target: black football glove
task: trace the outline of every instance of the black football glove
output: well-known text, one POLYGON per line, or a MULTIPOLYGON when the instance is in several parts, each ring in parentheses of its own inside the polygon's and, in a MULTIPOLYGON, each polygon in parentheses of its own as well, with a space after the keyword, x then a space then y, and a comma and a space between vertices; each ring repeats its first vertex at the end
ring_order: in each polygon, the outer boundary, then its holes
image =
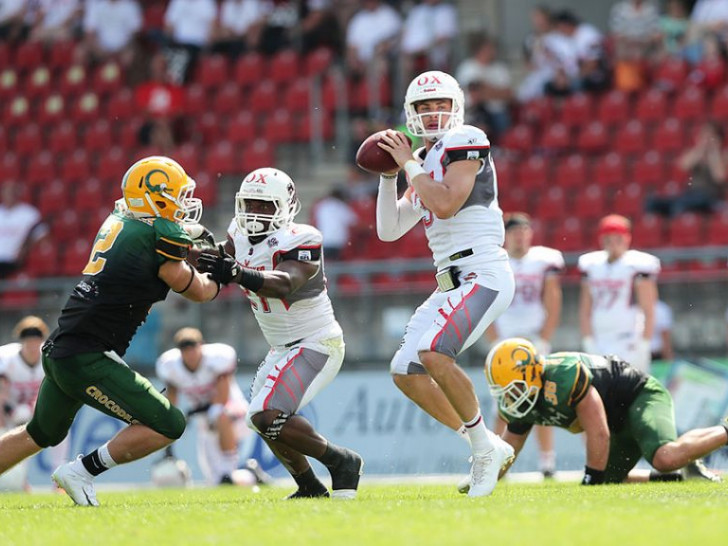
POLYGON ((233 281, 240 273, 241 267, 232 255, 226 253, 222 244, 218 245, 218 254, 204 252, 198 257, 197 268, 200 273, 208 273, 215 282, 226 285, 233 281))

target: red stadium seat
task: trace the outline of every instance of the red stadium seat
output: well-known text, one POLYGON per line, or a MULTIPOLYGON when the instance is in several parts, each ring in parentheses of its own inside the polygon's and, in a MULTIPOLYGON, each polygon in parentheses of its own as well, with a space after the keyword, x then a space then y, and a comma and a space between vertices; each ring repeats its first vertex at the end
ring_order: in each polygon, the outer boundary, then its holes
POLYGON ((258 53, 248 53, 237 60, 234 71, 234 78, 235 82, 242 86, 247 87, 253 86, 264 79, 266 75, 266 59, 258 53))
POLYGON ((305 71, 305 75, 309 78, 323 73, 330 67, 334 59, 333 52, 328 47, 320 47, 308 53, 304 61, 305 71))
POLYGON ((524 153, 530 152, 534 146, 534 130, 529 124, 517 124, 507 130, 500 140, 500 144, 503 148, 524 153))
POLYGON ((184 143, 176 148, 171 155, 185 170, 191 177, 197 181, 197 174, 200 170, 202 164, 201 157, 201 153, 199 147, 192 143, 184 143))
POLYGON ((118 92, 122 87, 122 71, 118 64, 114 62, 106 62, 97 68, 93 75, 92 85, 95 92, 101 95, 107 96, 118 92))
POLYGON ((654 73, 653 80, 655 85, 661 88, 669 91, 681 88, 684 84, 688 75, 688 67, 685 61, 675 56, 666 56, 657 67, 654 73))
POLYGON ((81 224, 79 214, 76 210, 66 209, 54 215, 50 225, 51 237, 53 241, 63 244, 77 239, 81 233, 81 224))
POLYGON ((709 219, 706 234, 706 243, 710 245, 728 245, 728 210, 721 213, 712 215, 709 219))
POLYGON ((520 106, 518 118, 519 122, 534 125, 544 125, 552 120, 554 116, 552 100, 548 97, 542 97, 530 101, 520 106))
MULTIPOLYGON (((119 146, 111 146, 100 154, 99 154, 96 168, 94 172, 96 178, 106 187, 110 187, 117 188, 121 183, 123 177, 130 164, 127 154, 123 148, 119 146)), ((112 195, 116 195, 116 188, 112 195)))
POLYGON ((672 111, 675 118, 682 120, 690 120, 701 119, 705 116, 706 110, 706 102, 705 93, 699 88, 692 86, 683 90, 676 97, 673 104, 672 111))
MULTIPOLYGON (((0 170, 3 180, 21 180, 21 163, 18 157, 15 153, 7 151, 0 157, 0 170)), ((8 148, 1 148, 2 152, 8 148)))
POLYGON ((557 186, 548 189, 545 194, 541 194, 538 203, 537 212, 536 216, 542 220, 556 220, 562 218, 566 215, 567 207, 567 198, 563 189, 557 186))
POLYGON ((276 86, 271 80, 265 80, 258 83, 252 91, 250 98, 250 106, 252 110, 258 113, 267 114, 279 106, 278 95, 278 91, 276 86))
POLYGON ((44 60, 44 50, 42 41, 25 41, 17 47, 13 64, 17 69, 29 71, 41 65, 44 60))
POLYGON ((539 147, 544 150, 557 153, 568 151, 573 148, 570 128, 564 124, 556 122, 548 125, 542 133, 539 147))
POLYGON ((83 149, 77 149, 71 154, 66 156, 62 164, 61 173, 62 180, 67 183, 78 183, 88 178, 91 174, 90 161, 87 152, 83 149))
POLYGON ((18 72, 12 68, 6 67, 0 73, 0 98, 4 101, 8 100, 18 94, 20 82, 18 72))
POLYGON ((518 179, 518 186, 525 189, 542 191, 549 186, 550 178, 549 170, 550 166, 547 160, 543 156, 535 155, 530 157, 519 165, 517 177, 518 179))
POLYGON ((573 154, 557 162, 555 174, 555 183, 564 188, 580 188, 586 185, 590 181, 587 167, 587 163, 581 154, 573 154))
POLYGON ((585 226, 579 218, 569 217, 557 223, 551 234, 550 240, 553 247, 565 252, 578 251, 590 247, 585 236, 585 226))
POLYGON ((637 217, 642 214, 644 207, 645 195, 644 186, 637 183, 631 183, 623 187, 613 189, 614 197, 612 203, 612 209, 615 213, 623 215, 627 217, 637 217))
POLYGON ((649 186, 657 186, 665 181, 665 171, 661 153, 654 151, 648 151, 641 157, 636 160, 633 166, 632 175, 632 179, 638 183, 649 186))
POLYGON ((529 197, 531 193, 522 188, 514 187, 509 187, 506 189, 501 189, 498 197, 501 208, 505 212, 514 212, 519 211, 530 212, 530 202, 529 197))
POLYGON ((73 40, 56 40, 50 49, 48 62, 50 67, 55 70, 66 68, 73 62, 74 55, 77 42, 73 40))
POLYGON ((40 66, 33 70, 25 86, 24 92, 27 97, 36 100, 46 97, 52 91, 52 82, 50 70, 44 66, 40 66))
POLYGON ((209 110, 210 101, 204 87, 199 84, 193 84, 186 87, 185 98, 185 113, 189 116, 197 116, 201 115, 209 110))
POLYGON ((203 55, 198 59, 197 72, 195 80, 207 89, 216 88, 229 81, 229 71, 227 58, 223 55, 219 54, 203 55))
POLYGON ((302 61, 294 50, 285 50, 275 53, 270 63, 270 69, 269 76, 272 81, 279 85, 283 84, 287 84, 297 78, 300 72, 302 61))
POLYGON ((67 98, 83 92, 89 89, 89 86, 87 82, 87 74, 85 68, 79 65, 72 65, 65 70, 60 78, 58 90, 63 96, 67 98))
POLYGON ((46 185, 57 176, 56 171, 57 167, 55 159, 52 153, 46 150, 41 150, 28 161, 25 174, 24 182, 30 187, 35 188, 44 193, 46 185))
POLYGON ((221 86, 215 94, 212 102, 216 113, 222 117, 228 118, 236 114, 240 109, 244 95, 240 86, 232 81, 221 86))
POLYGON ((212 112, 207 112, 196 119, 195 131, 202 137, 203 144, 213 144, 218 142, 226 129, 225 120, 218 117, 216 113, 212 112))
POLYGON ((109 118, 113 121, 117 121, 126 119, 132 116, 136 112, 136 108, 133 93, 128 89, 121 89, 110 97, 107 105, 106 112, 109 118))
POLYGON ((103 152, 111 147, 115 139, 113 133, 113 128, 110 122, 105 119, 99 119, 87 126, 84 135, 84 146, 88 152, 103 152))
POLYGON ((6 42, 0 44, 0 66, 10 66, 11 62, 11 46, 6 42))
POLYGON ((584 93, 577 93, 566 98, 562 104, 559 120, 563 123, 571 127, 581 125, 585 123, 585 121, 593 119, 593 100, 591 96, 584 93))
POLYGON ((320 131, 320 135, 323 140, 332 140, 334 135, 334 125, 331 116, 323 111, 318 111, 314 114, 321 117, 317 118, 310 112, 305 112, 294 118, 294 136, 296 141, 303 142, 308 142, 313 138, 316 131, 320 131))
POLYGON ((605 194, 601 186, 592 183, 581 192, 574 196, 573 207, 576 216, 583 219, 595 219, 603 217, 606 213, 606 201, 605 194))
POLYGON ((674 153, 682 151, 686 145, 686 139, 687 133, 685 130, 685 123, 673 117, 664 120, 652 130, 650 145, 654 150, 665 153, 674 153))
POLYGON ((46 98, 39 107, 38 116, 38 122, 47 127, 52 127, 61 122, 67 120, 66 102, 61 94, 53 93, 46 98))
POLYGON ((627 171, 624 159, 622 155, 616 152, 611 152, 598 159, 594 166, 592 176, 593 180, 601 186, 608 187, 622 187, 628 180, 627 171))
POLYGON ((594 154, 604 151, 609 147, 609 134, 605 125, 599 121, 592 121, 581 128, 577 138, 577 147, 585 153, 594 154))
POLYGON ((19 96, 8 102, 4 110, 2 124, 6 129, 20 127, 27 125, 30 121, 31 117, 31 106, 29 101, 25 97, 19 96))
POLYGON ((30 123, 18 129, 15 139, 14 150, 17 154, 24 156, 35 156, 44 146, 42 133, 39 126, 34 123, 30 123))
POLYGON ((264 139, 258 137, 250 146, 246 148, 243 156, 242 169, 245 174, 259 168, 264 167, 268 167, 274 164, 274 151, 268 142, 264 139))
POLYGON ((4 128, 0 126, 0 150, 4 151, 10 149, 8 133, 4 130, 4 128))
POLYGON ((69 205, 69 194, 64 184, 58 180, 52 181, 47 179, 42 190, 39 194, 36 206, 43 217, 49 217, 62 211, 69 205))
POLYGON ((635 117, 639 120, 651 122, 659 122, 667 116, 667 108, 668 102, 665 93, 657 89, 651 89, 638 96, 635 108, 635 117))
POLYGON ((710 105, 710 116, 724 122, 728 119, 728 84, 715 92, 710 105))
POLYGON ((310 81, 305 78, 301 78, 292 82, 285 93, 284 104, 286 109, 293 113, 305 112, 311 110, 310 97, 310 81))
POLYGON ((663 221, 659 216, 652 214, 646 214, 635 217, 632 228, 633 246, 639 248, 654 248, 663 246, 663 221))
POLYGON ((35 278, 39 277, 58 276, 58 246, 51 240, 45 240, 40 242, 32 247, 27 259, 24 270, 28 275, 35 278))
POLYGON ((354 85, 349 94, 349 104, 351 109, 364 111, 368 109, 373 101, 382 106, 386 106, 391 104, 391 85, 389 79, 383 78, 377 81, 378 88, 372 88, 366 78, 354 85))
POLYGON ((253 114, 249 111, 242 110, 238 112, 230 121, 227 128, 226 139, 238 147, 251 142, 256 138, 257 134, 255 120, 253 114))
POLYGON ((205 207, 209 207, 214 206, 217 200, 217 185, 220 178, 216 175, 211 175, 206 172, 201 172, 195 177, 196 185, 194 197, 201 199, 205 207))
POLYGON ((76 101, 72 109, 72 117, 77 122, 85 123, 93 121, 100 117, 100 102, 99 97, 96 93, 89 91, 82 94, 76 101))
POLYGON ((294 138, 294 125, 292 116, 286 109, 277 109, 272 115, 268 115, 262 126, 263 137, 268 140, 271 144, 278 144, 284 142, 291 142, 294 138))
POLYGON ((508 157, 504 156, 496 159, 495 164, 499 189, 500 192, 509 191, 517 185, 517 180, 515 180, 515 176, 516 176, 514 164, 508 157))
POLYGON ((80 238, 65 245, 60 261, 60 273, 65 276, 79 276, 89 260, 91 246, 91 242, 84 238, 80 238))
POLYGON ((694 213, 684 213, 671 220, 668 225, 668 243, 672 246, 699 246, 705 244, 703 229, 703 221, 702 217, 694 213))
POLYGON ((618 130, 613 141, 612 148, 617 152, 624 154, 629 154, 633 155, 643 153, 647 146, 646 132, 643 124, 640 120, 634 119, 618 130))
POLYGON ((118 124, 119 142, 122 148, 128 151, 132 150, 138 146, 140 129, 144 123, 142 118, 137 117, 129 118, 118 124))
POLYGON ((211 148, 208 152, 205 161, 205 166, 203 170, 212 178, 222 175, 232 174, 240 171, 236 167, 235 154, 236 152, 230 143, 225 141, 220 141, 211 148))
POLYGON ((631 112, 629 96, 624 92, 620 90, 612 90, 604 95, 599 102, 597 106, 597 119, 608 126, 613 126, 622 124, 630 119, 631 112))
MULTIPOLYGON (((108 195, 110 193, 102 182, 95 178, 90 178, 81 182, 75 189, 73 203, 73 210, 85 215, 95 213, 96 210, 103 206, 108 195)), ((80 226, 81 223, 78 219, 77 222, 80 226)), ((120 197, 115 194, 114 197, 120 197)))

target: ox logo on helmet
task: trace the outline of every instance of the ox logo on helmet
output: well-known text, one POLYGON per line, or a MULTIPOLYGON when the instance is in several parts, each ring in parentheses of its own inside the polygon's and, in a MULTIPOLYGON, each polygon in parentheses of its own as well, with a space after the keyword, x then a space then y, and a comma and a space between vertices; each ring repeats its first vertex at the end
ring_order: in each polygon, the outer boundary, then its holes
POLYGON ((417 85, 421 86, 430 84, 431 85, 437 84, 441 86, 442 82, 438 76, 430 74, 422 74, 417 80, 417 85))

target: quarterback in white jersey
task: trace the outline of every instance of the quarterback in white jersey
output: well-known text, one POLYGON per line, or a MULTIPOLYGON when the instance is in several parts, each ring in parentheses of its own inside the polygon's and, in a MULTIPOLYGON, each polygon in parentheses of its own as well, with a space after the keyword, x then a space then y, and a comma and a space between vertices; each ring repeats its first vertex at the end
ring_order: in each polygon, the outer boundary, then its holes
MULTIPOLYGON (((504 217, 506 234, 505 245, 515 277, 516 288, 514 298, 509 307, 486 331, 486 335, 492 347, 504 339, 516 337, 525 338, 532 342, 541 354, 549 354, 551 350, 551 339, 559 323, 562 303, 560 276, 565 266, 562 253, 556 249, 540 246, 532 246, 533 232, 529 215, 517 212, 508 214, 504 217)), ((545 478, 552 477, 555 471, 555 457, 552 427, 536 426, 535 431, 539 446, 539 467, 545 478)), ((505 430, 505 422, 499 416, 494 430, 500 434, 505 430)))
POLYGON ((598 232, 603 250, 588 253, 579 257, 578 267, 582 275, 579 312, 584 351, 593 354, 615 354, 642 371, 649 373, 651 359, 650 342, 654 328, 654 311, 658 293, 656 279, 660 269, 660 263, 657 257, 640 251, 629 249, 631 241, 631 224, 627 218, 617 215, 608 215, 600 221, 598 232))
POLYGON ((315 431, 310 423, 297 412, 314 398, 338 373, 344 358, 343 332, 335 318, 325 285, 321 233, 311 226, 292 222, 300 207, 292 180, 285 172, 272 168, 263 168, 246 175, 236 195, 235 216, 230 225, 227 242, 218 255, 202 254, 197 267, 222 284, 238 283, 250 301, 256 319, 271 348, 260 366, 253 382, 247 422, 263 439, 297 482, 298 488, 290 497, 329 497, 329 491, 314 473, 306 457, 313 457, 327 467, 331 475, 332 496, 336 498, 355 498, 363 465, 361 457, 351 450, 332 444, 315 431))
POLYGON ((250 431, 244 423, 248 405, 234 377, 237 366, 237 355, 234 347, 221 343, 204 343, 201 332, 195 328, 183 328, 174 335, 175 348, 166 351, 156 360, 156 376, 165 383, 166 390, 165 394, 172 404, 177 405, 181 394, 186 398, 190 406, 187 415, 196 417, 198 432, 198 461, 208 484, 232 483, 238 464, 238 444, 250 431))
POLYGON ((483 130, 463 124, 464 95, 454 78, 442 72, 431 71, 418 75, 408 86, 404 105, 409 132, 424 138, 425 146, 413 154, 408 141, 401 132, 389 131, 385 133, 379 146, 388 151, 407 176, 410 186, 401 198, 397 198, 396 185, 397 172, 381 173, 376 213, 378 237, 385 241, 395 241, 422 220, 437 271, 438 289, 417 309, 407 326, 402 344, 392 360, 391 369, 395 383, 404 393, 432 416, 469 439, 473 455, 469 496, 489 495, 495 487, 499 468, 514 455, 509 446, 485 427, 472 383, 454 359, 482 336, 486 328, 508 307, 514 292, 514 280, 503 245, 504 231, 502 213, 498 205, 498 185, 488 139, 483 130))
MULTIPOLYGON (((13 330, 15 342, 0 346, 0 430, 26 424, 32 416, 39 390, 45 374, 41 364, 41 347, 48 334, 48 328, 43 320, 35 316, 27 316, 20 320, 13 330)), ((27 488, 27 462, 25 461, 8 474, 4 474, 0 480, 0 489, 14 489, 27 488)), ((68 437, 59 444, 49 449, 53 469, 67 461, 69 450, 69 442, 68 437)))

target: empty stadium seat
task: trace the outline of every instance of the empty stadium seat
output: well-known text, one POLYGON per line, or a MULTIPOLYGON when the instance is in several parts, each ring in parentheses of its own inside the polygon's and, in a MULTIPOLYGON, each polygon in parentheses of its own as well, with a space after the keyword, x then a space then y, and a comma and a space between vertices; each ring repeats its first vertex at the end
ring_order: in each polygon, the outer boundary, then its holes
POLYGON ((276 144, 284 142, 291 142, 294 138, 294 125, 293 118, 287 110, 283 109, 278 109, 266 118, 262 125, 262 129, 263 137, 268 140, 271 144, 276 144))
POLYGON ((668 100, 664 92, 658 89, 650 89, 638 96, 635 107, 635 117, 640 120, 651 122, 657 122, 667 117, 668 100))
POLYGON ((100 102, 99 97, 95 92, 87 91, 80 96, 75 102, 72 109, 72 117, 76 122, 85 123, 93 121, 100 117, 100 102))
POLYGON ((646 195, 643 185, 634 182, 622 187, 613 188, 614 193, 611 207, 614 212, 629 217, 636 217, 642 214, 646 195))
POLYGON ((668 243, 672 246, 684 247, 685 246, 698 246, 704 244, 703 219, 700 215, 693 213, 684 213, 670 220, 668 227, 668 243))
POLYGON ((0 73, 0 99, 6 101, 18 94, 19 90, 19 76, 16 70, 6 66, 0 73))
POLYGON ((586 153, 595 154, 606 150, 609 145, 609 134, 605 125, 600 121, 592 121, 582 127, 577 137, 577 148, 586 153))
POLYGON ((530 212, 530 192, 518 187, 509 187, 505 190, 501 189, 498 198, 501 209, 505 212, 515 212, 517 211, 530 212))
POLYGON ((82 271, 88 262, 90 254, 91 246, 90 242, 84 238, 79 238, 64 245, 62 254, 60 258, 59 271, 63 276, 78 276, 82 271))
POLYGON ((510 127, 503 135, 500 140, 500 146, 507 149, 519 152, 530 152, 534 146, 534 131, 531 125, 521 123, 510 127))
POLYGON ((639 215, 633 219, 632 234, 633 242, 633 246, 639 248, 655 248, 663 245, 663 220, 659 216, 652 214, 639 215))
POLYGON ((92 79, 93 90, 100 95, 108 96, 117 92, 122 88, 122 72, 120 66, 116 63, 111 61, 103 64, 95 69, 92 79))
POLYGON ((305 112, 311 110, 310 97, 310 81, 305 78, 301 78, 292 82, 286 91, 284 99, 284 104, 286 109, 293 113, 305 112))
POLYGON ((39 193, 36 205, 42 217, 49 217, 62 211, 69 205, 69 193, 63 183, 57 180, 47 179, 42 189, 39 193))
MULTIPOLYGON (((83 214, 93 214, 96 210, 104 205, 107 197, 110 193, 99 179, 95 178, 89 178, 79 183, 74 192, 73 203, 73 210, 83 214)), ((78 224, 80 229, 81 222, 77 219, 78 224)), ((115 194, 114 197, 120 196, 115 194)))
POLYGON ((555 172, 554 182, 563 188, 580 188, 586 185, 589 181, 588 166, 586 161, 581 154, 573 154, 557 161, 555 172))
POLYGON ((274 151, 268 142, 262 138, 258 138, 248 147, 244 151, 243 156, 242 169, 245 174, 259 168, 264 167, 268 167, 274 164, 274 151))
POLYGON ((110 148, 115 140, 112 129, 112 125, 107 119, 98 119, 86 127, 83 140, 86 150, 92 152, 104 152, 110 148))
POLYGON ((55 40, 49 52, 48 63, 51 68, 55 70, 66 68, 73 62, 74 54, 77 42, 73 40, 55 40))
POLYGON ((653 77, 654 84, 662 89, 670 91, 682 87, 687 78, 688 72, 688 66, 684 60, 676 56, 668 55, 659 63, 654 72, 653 77))
POLYGON ((52 80, 50 70, 44 66, 40 66, 33 70, 25 86, 24 91, 25 95, 30 98, 36 100, 42 99, 50 93, 52 89, 52 80))
POLYGON ((218 116, 226 118, 235 115, 241 107, 244 96, 242 89, 236 82, 228 82, 220 87, 213 96, 212 104, 218 116))
POLYGON ((596 108, 597 114, 597 119, 603 123, 611 127, 625 123, 630 118, 631 112, 629 96, 624 92, 620 90, 612 90, 603 95, 596 108))
POLYGON ((106 108, 106 115, 113 121, 123 120, 134 115, 136 108, 133 94, 130 89, 121 89, 109 98, 106 108))
POLYGON ((325 140, 332 140, 334 136, 334 126, 332 117, 325 112, 320 110, 315 112, 308 111, 299 115, 294 118, 294 136, 296 141, 303 142, 308 142, 318 134, 325 140))
POLYGON ((636 160, 633 166, 632 173, 632 180, 643 185, 653 186, 657 186, 665 181, 665 170, 661 154, 653 150, 647 152, 636 160))
POLYGON ((199 84, 192 84, 187 86, 186 85, 184 104, 185 113, 189 116, 197 116, 201 115, 209 110, 210 102, 205 88, 199 84))
POLYGON ((44 49, 42 41, 24 41, 17 47, 13 61, 13 64, 17 69, 29 71, 41 65, 44 61, 44 49))
POLYGON ((548 97, 542 97, 529 101, 519 107, 519 122, 535 125, 544 125, 552 120, 554 116, 553 109, 553 101, 548 97))
POLYGON ((603 217, 606 213, 606 198, 602 187, 596 184, 591 184, 582 191, 573 196, 573 210, 576 217, 584 219, 595 219, 603 217))
POLYGON ((598 184, 606 187, 610 186, 619 187, 623 186, 628 180, 627 169, 623 156, 619 153, 615 152, 611 152, 601 157, 594 164, 592 172, 592 179, 598 184))
POLYGON ((651 134, 650 145, 654 150, 665 153, 674 153, 683 151, 686 145, 687 133, 685 130, 685 123, 673 117, 665 119, 656 126, 651 134))
POLYGON ((565 252, 569 252, 582 250, 590 246, 589 242, 585 236, 585 227, 582 221, 578 218, 568 217, 556 223, 550 234, 550 242, 553 247, 565 252))
POLYGON ((701 119, 705 116, 706 110, 706 101, 705 94, 701 89, 694 86, 691 86, 684 89, 675 97, 672 108, 672 113, 675 118, 682 120, 688 120, 701 119))
POLYGON ((58 275, 58 245, 51 240, 46 239, 33 246, 25 264, 24 272, 33 278, 56 276, 58 275))
POLYGON ((584 122, 593 118, 593 100, 591 96, 585 93, 578 93, 565 98, 561 106, 559 121, 569 126, 576 126, 584 124, 584 122))
POLYGON ((24 156, 31 156, 36 154, 44 147, 43 136, 39 126, 35 123, 30 123, 22 127, 18 128, 15 139, 14 150, 17 154, 24 156))
POLYGON ((203 55, 198 58, 195 81, 201 84, 204 88, 209 89, 216 88, 229 81, 229 73, 228 60, 224 55, 219 54, 203 55))
POLYGON ((19 96, 8 102, 3 113, 2 124, 6 129, 20 127, 27 125, 31 118, 31 106, 27 98, 19 96))
POLYGON ((248 53, 237 59, 234 70, 234 78, 235 82, 242 86, 247 87, 254 85, 263 80, 266 75, 266 61, 264 57, 258 53, 248 53))
POLYGON ((573 146, 570 128, 566 125, 558 122, 549 124, 543 131, 538 147, 544 150, 555 153, 568 152, 573 146))
POLYGON ((567 210, 567 198, 564 191, 561 187, 556 186, 548 189, 545 193, 541 195, 538 201, 537 216, 543 220, 553 220, 563 218, 567 210))
POLYGON ((710 116, 718 120, 723 121, 728 120, 728 84, 716 90, 710 103, 710 116))
POLYGON ((61 122, 67 119, 66 102, 63 97, 63 96, 57 93, 52 93, 42 101, 38 109, 38 122, 47 127, 52 127, 61 122))
POLYGON ((23 181, 30 187, 37 188, 36 193, 39 191, 45 192, 46 185, 56 177, 56 170, 57 168, 55 159, 52 153, 46 150, 39 150, 32 158, 32 160, 28 160, 23 181))
POLYGON ((98 161, 94 173, 101 183, 107 186, 115 187, 120 184, 124 174, 130 166, 126 151, 120 146, 111 146, 99 154, 98 161))
POLYGON ((320 47, 307 54, 304 60, 305 74, 309 78, 323 73, 330 67, 334 59, 333 53, 330 48, 324 47, 320 47))
POLYGON ((647 148, 647 139, 644 124, 639 120, 635 119, 630 121, 618 130, 612 142, 612 149, 617 152, 624 154, 640 154, 647 148))
POLYGON ((205 160, 205 165, 203 170, 212 178, 221 175, 232 174, 240 171, 236 167, 235 154, 235 150, 229 142, 221 141, 211 147, 208 151, 205 160))
POLYGON ((728 211, 724 211, 713 215, 709 218, 706 232, 706 243, 712 245, 728 245, 728 211))
POLYGON ((250 106, 252 110, 258 113, 265 114, 272 111, 278 107, 278 90, 275 84, 269 80, 265 80, 258 83, 253 89, 250 98, 250 106))
POLYGON ((87 76, 86 70, 83 66, 75 64, 69 67, 63 72, 59 81, 57 91, 67 98, 74 96, 88 89, 87 76))
POLYGON ((65 156, 62 163, 61 172, 62 179, 67 183, 80 182, 91 175, 90 160, 85 149, 80 148, 75 150, 72 154, 65 156))
POLYGON ((243 110, 238 112, 230 121, 227 126, 226 139, 235 145, 243 145, 253 141, 257 135, 256 125, 254 115, 249 111, 243 110))
POLYGON ((269 77, 272 81, 279 85, 285 85, 297 78, 301 70, 301 60, 298 55, 294 50, 283 50, 274 54, 270 62, 269 77))
POLYGON ((77 239, 81 232, 81 226, 79 214, 77 211, 70 209, 64 209, 53 216, 53 218, 50 222, 50 231, 52 240, 58 243, 63 244, 77 239))
POLYGON ((529 157, 519 165, 517 173, 518 186, 528 190, 536 190, 541 191, 547 188, 550 180, 549 175, 550 164, 543 156, 535 155, 529 157))
POLYGON ((21 163, 16 153, 8 151, 4 151, 8 149, 3 147, 0 151, 4 152, 0 159, 0 171, 4 180, 21 180, 21 163))

